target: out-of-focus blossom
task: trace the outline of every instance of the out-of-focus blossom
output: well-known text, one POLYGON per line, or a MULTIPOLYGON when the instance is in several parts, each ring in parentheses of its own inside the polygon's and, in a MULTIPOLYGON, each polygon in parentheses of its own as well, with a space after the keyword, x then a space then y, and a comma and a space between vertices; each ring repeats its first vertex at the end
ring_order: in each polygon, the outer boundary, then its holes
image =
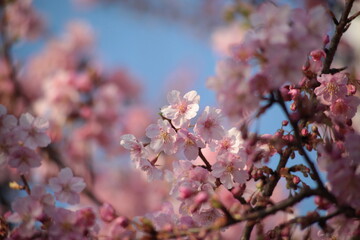
POLYGON ((100 216, 102 220, 106 222, 110 222, 114 220, 116 217, 116 212, 112 205, 108 203, 104 203, 100 208, 99 210, 100 212, 100 216))
POLYGON ((38 154, 33 150, 29 148, 21 146, 16 146, 10 150, 8 161, 9 166, 14 167, 12 168, 17 168, 20 174, 25 174, 29 172, 31 168, 35 168, 40 166, 41 164, 41 160, 38 154))
POLYGON ((17 125, 17 119, 13 115, 7 114, 7 110, 4 106, 0 104, 0 134, 5 134, 9 132, 14 129, 17 125))
POLYGON ((22 198, 18 198, 13 202, 12 207, 14 212, 7 220, 14 223, 21 223, 19 227, 18 228, 20 236, 25 237, 23 238, 30 237, 36 232, 35 224, 38 219, 41 215, 43 210, 42 207, 39 202, 35 201, 31 198, 27 196, 27 197, 22 198))
POLYGON ((23 136, 23 141, 25 146, 34 149, 37 147, 46 147, 51 142, 50 137, 47 135, 46 130, 47 132, 49 126, 49 122, 45 119, 40 117, 36 117, 36 118, 29 113, 24 113, 26 114, 22 114, 19 120, 19 130, 23 136))
POLYGON ((137 161, 142 158, 146 158, 147 156, 147 152, 142 143, 137 140, 135 136, 130 134, 127 134, 122 136, 120 141, 120 145, 129 150, 130 150, 131 158, 132 160, 137 161))
POLYGON ((232 24, 227 26, 223 26, 216 29, 213 33, 211 37, 212 43, 212 45, 216 52, 217 52, 222 55, 229 56, 231 55, 231 49, 233 45, 238 44, 242 41, 243 38, 245 33, 244 29, 240 24, 234 23, 232 24))
POLYGON ((60 201, 65 202, 71 204, 76 204, 80 202, 80 198, 79 193, 83 190, 85 189, 86 185, 83 179, 79 177, 74 177, 71 169, 69 168, 63 168, 60 172, 58 176, 58 177, 51 178, 49 181, 49 185, 55 193, 56 198, 60 201))
POLYGON ((35 10, 32 6, 32 0, 23 0, 19 1, 14 1, 7 4, 5 9, 6 23, 6 29, 9 35, 13 38, 17 39, 19 38, 34 39, 40 35, 44 28, 44 24, 41 17, 35 10))

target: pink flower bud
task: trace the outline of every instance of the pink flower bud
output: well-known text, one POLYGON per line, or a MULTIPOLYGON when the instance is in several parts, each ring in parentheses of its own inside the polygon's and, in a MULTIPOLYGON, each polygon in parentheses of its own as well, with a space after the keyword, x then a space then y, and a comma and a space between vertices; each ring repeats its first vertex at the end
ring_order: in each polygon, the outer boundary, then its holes
POLYGON ((297 122, 300 118, 300 114, 297 112, 293 112, 295 113, 290 114, 290 117, 292 121, 297 122))
POLYGON ((280 88, 280 92, 282 97, 284 100, 285 101, 290 101, 291 99, 291 95, 289 93, 289 88, 285 86, 285 87, 280 88))
POLYGON ((319 209, 327 210, 329 207, 330 209, 331 203, 329 202, 325 199, 319 196, 316 196, 314 200, 315 204, 317 205, 319 209))
POLYGON ((310 53, 310 54, 314 61, 321 61, 321 59, 326 57, 326 53, 323 50, 319 49, 320 50, 315 50, 310 53))
POLYGON ((326 34, 323 38, 323 43, 325 47, 330 41, 329 35, 326 34))
POLYGON ((117 217, 116 212, 112 205, 108 204, 109 203, 104 203, 100 208, 100 216, 103 221, 107 222, 111 222, 117 217))
POLYGON ((207 201, 209 197, 207 193, 203 191, 201 192, 200 192, 196 195, 195 199, 195 203, 197 204, 201 204, 207 201))
POLYGON ((289 122, 287 121, 289 120, 283 120, 282 123, 283 126, 287 126, 289 122))
POLYGON ((308 130, 305 128, 304 127, 301 131, 301 135, 304 136, 308 135, 308 130))
POLYGON ((282 131, 277 131, 274 135, 276 136, 274 137, 281 138, 282 137, 284 132, 282 131))
POLYGON ((120 216, 121 217, 117 217, 114 221, 115 225, 118 225, 124 228, 125 228, 129 225, 129 221, 126 217, 120 216))
POLYGON ((83 226, 90 227, 94 225, 96 220, 96 217, 92 209, 90 208, 83 208, 85 209, 80 209, 80 210, 76 212, 77 218, 77 223, 83 226))
POLYGON ((347 91, 348 95, 354 95, 356 92, 356 87, 352 84, 348 84, 347 87, 347 91))
POLYGON ((290 106, 290 110, 292 111, 296 111, 297 107, 296 103, 294 101, 290 106))
POLYGON ((187 187, 183 186, 182 185, 179 189, 179 197, 182 199, 186 199, 192 196, 193 192, 193 190, 187 187))
POLYGON ((296 184, 300 183, 300 178, 298 176, 294 176, 292 180, 295 185, 298 185, 296 184))

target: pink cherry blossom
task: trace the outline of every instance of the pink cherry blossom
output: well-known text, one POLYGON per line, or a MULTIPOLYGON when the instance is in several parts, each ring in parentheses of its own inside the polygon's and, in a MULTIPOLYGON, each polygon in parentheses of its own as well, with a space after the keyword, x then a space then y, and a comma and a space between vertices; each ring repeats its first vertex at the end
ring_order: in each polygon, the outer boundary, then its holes
POLYGON ((239 156, 230 153, 226 155, 228 156, 223 156, 213 165, 211 174, 215 177, 220 179, 221 183, 227 188, 229 189, 233 187, 234 186, 234 182, 239 183, 245 183, 246 179, 248 178, 248 174, 246 170, 245 169, 245 163, 239 156))
POLYGON ((323 74, 319 77, 316 79, 322 84, 314 90, 314 92, 322 103, 326 105, 330 105, 338 99, 340 98, 344 98, 346 96, 347 92, 347 88, 346 86, 348 79, 347 75, 343 73, 337 73, 333 75, 331 74, 323 74))
POLYGON ((209 209, 204 210, 194 213, 194 214, 193 218, 196 223, 201 226, 208 226, 211 224, 223 214, 217 209, 211 208, 209 209))
POLYGON ((42 208, 39 202, 35 201, 29 197, 28 196, 23 198, 18 198, 13 202, 12 207, 14 211, 14 212, 7 220, 14 223, 21 223, 19 227, 18 227, 20 235, 25 238, 27 237, 31 237, 36 231, 35 224, 39 217, 41 216, 42 212, 42 208))
POLYGON ((85 189, 86 185, 83 179, 79 177, 74 177, 71 169, 69 168, 63 168, 60 172, 58 176, 58 177, 51 178, 49 181, 49 186, 52 188, 55 193, 56 199, 60 201, 69 203, 70 204, 76 204, 80 202, 80 198, 79 193, 83 190, 85 189))
POLYGON ((151 138, 150 146, 155 152, 160 153, 158 152, 163 151, 167 154, 172 154, 177 151, 176 150, 175 145, 176 137, 176 133, 175 131, 167 120, 163 120, 159 119, 157 124, 151 124, 146 130, 146 136, 150 138, 151 138))
POLYGON ((67 239, 83 239, 82 236, 82 231, 85 229, 77 223, 77 218, 76 213, 67 209, 61 208, 56 208, 50 216, 53 218, 53 223, 50 227, 48 231, 51 238, 52 239, 66 240, 67 239))
POLYGON ((359 149, 360 143, 360 135, 357 133, 347 133, 345 137, 344 145, 349 156, 351 160, 351 164, 354 166, 360 166, 360 147, 359 149))
POLYGON ((177 128, 185 127, 188 124, 189 120, 195 117, 199 109, 199 105, 200 97, 196 91, 191 91, 187 93, 181 99, 180 95, 180 91, 174 90, 169 92, 167 98, 170 105, 166 106, 161 109, 161 112, 163 115, 165 117, 172 120, 172 124, 177 128))
POLYGON ((26 38, 32 40, 39 36, 44 27, 44 23, 42 21, 41 17, 35 10, 32 6, 32 0, 23 0, 19 1, 11 2, 11 4, 6 4, 5 12, 7 23, 6 23, 8 34, 14 38, 26 38))
POLYGON ((235 128, 230 128, 232 129, 228 130, 222 139, 211 143, 210 146, 217 151, 218 151, 218 155, 221 155, 227 153, 232 153, 237 154, 243 141, 241 138, 241 133, 235 128))
POLYGON ((45 147, 51 142, 50 138, 46 133, 47 130, 49 126, 49 122, 46 120, 42 118, 38 117, 37 118, 33 117, 30 113, 26 113, 21 115, 19 122, 19 130, 22 131, 25 136, 24 137, 23 141, 25 146, 34 149, 37 147, 45 147))
POLYGON ((114 220, 115 219, 117 215, 115 210, 112 205, 108 203, 104 203, 100 208, 99 210, 101 219, 106 222, 110 222, 114 220))
POLYGON ((205 148, 205 143, 197 136, 189 132, 189 131, 185 129, 181 129, 177 132, 179 137, 177 140, 177 143, 179 147, 179 149, 184 149, 184 153, 185 157, 189 160, 195 160, 198 156, 199 152, 199 148, 205 148))
POLYGON ((5 134, 12 130, 16 127, 18 122, 17 121, 16 117, 12 116, 14 115, 7 114, 7 110, 4 106, 0 104, 0 134, 5 134))
POLYGON ((127 134, 122 136, 120 141, 120 145, 129 150, 130 150, 131 158, 133 161, 137 161, 141 158, 147 158, 147 152, 142 143, 138 141, 134 135, 130 134, 127 134))
POLYGON ((10 150, 8 161, 9 166, 14 167, 12 168, 17 168, 20 174, 25 174, 29 172, 31 168, 35 168, 40 166, 41 164, 41 160, 38 154, 33 150, 29 148, 21 146, 16 146, 10 150))
POLYGON ((177 216, 174 211, 172 204, 168 202, 166 202, 162 204, 162 209, 159 211, 148 214, 145 216, 152 220, 157 230, 161 230, 169 226, 175 225, 177 222, 177 216))
POLYGON ((222 117, 220 109, 217 109, 207 106, 200 117, 198 119, 196 124, 194 128, 194 132, 203 139, 207 142, 209 142, 212 140, 219 140, 223 137, 224 131, 224 129, 221 124, 222 117))
POLYGON ((154 164, 149 161, 149 160, 141 158, 137 164, 137 168, 138 168, 147 173, 147 176, 149 181, 158 180, 162 179, 163 175, 163 172, 155 166, 154 165, 154 164))
POLYGON ((289 6, 283 6, 279 7, 274 4, 270 3, 266 3, 261 5, 259 9, 253 13, 250 17, 251 22, 255 30, 262 30, 257 33, 259 38, 263 41, 269 41, 271 44, 284 43, 287 41, 287 34, 291 29, 288 23, 291 12, 289 6))
POLYGON ((348 119, 352 119, 355 115, 358 107, 360 103, 360 99, 356 96, 347 96, 345 97, 336 99, 330 106, 330 112, 329 114, 331 118, 337 121, 344 121, 348 119))
POLYGON ((360 190, 359 192, 360 184, 360 177, 359 170, 348 163, 352 163, 351 159, 343 158, 342 159, 338 159, 328 166, 327 171, 329 183, 331 191, 337 198, 341 203, 345 203, 357 209, 360 209, 360 190), (338 170, 341 169, 341 171, 338 170))

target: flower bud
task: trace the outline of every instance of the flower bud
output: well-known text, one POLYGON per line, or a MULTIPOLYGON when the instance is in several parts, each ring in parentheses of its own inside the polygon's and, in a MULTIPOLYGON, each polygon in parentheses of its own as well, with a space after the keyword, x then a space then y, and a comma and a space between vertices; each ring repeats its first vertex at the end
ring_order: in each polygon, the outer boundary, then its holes
POLYGON ((186 199, 192 196, 193 194, 193 190, 190 188, 185 186, 181 186, 179 189, 179 197, 182 199, 186 199))
POLYGON ((206 192, 202 191, 203 192, 199 192, 196 196, 195 199, 195 203, 197 204, 201 204, 207 201, 209 198, 208 194, 206 192))
POLYGON ((296 184, 300 183, 300 178, 298 176, 294 176, 292 180, 295 185, 298 185, 296 184))
POLYGON ((107 222, 111 222, 117 217, 116 212, 112 205, 111 205, 108 203, 104 203, 100 208, 100 216, 103 221, 107 222))

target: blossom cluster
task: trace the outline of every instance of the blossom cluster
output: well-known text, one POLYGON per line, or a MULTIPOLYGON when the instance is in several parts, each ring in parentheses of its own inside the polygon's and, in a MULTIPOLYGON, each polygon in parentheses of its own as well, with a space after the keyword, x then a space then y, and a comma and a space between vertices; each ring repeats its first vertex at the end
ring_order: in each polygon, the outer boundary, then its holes
MULTIPOLYGON (((330 44, 328 11, 320 5, 307 10, 266 3, 240 11, 250 28, 239 43, 228 45, 228 58, 217 63, 216 75, 208 79, 208 86, 216 92, 220 108, 208 106, 200 110, 200 96, 193 90, 183 94, 175 89, 167 94, 167 104, 160 108, 159 117, 154 123, 149 122, 139 104, 139 87, 123 69, 107 75, 90 56, 93 40, 91 29, 79 22, 73 23, 62 37, 51 40, 40 54, 32 58, 23 71, 18 73, 9 55, 9 47, 19 40, 32 39, 40 34, 43 26, 40 15, 31 7, 31 1, 15 0, 0 4, 5 13, 0 18, 6 25, 0 27, 5 40, 4 55, 0 59, 0 86, 9 91, 1 97, 0 112, 0 161, 1 181, 6 182, 10 189, 26 192, 11 199, 7 211, 0 216, 0 239, 18 240, 25 239, 104 239, 109 240, 128 239, 233 239, 241 234, 243 239, 289 239, 303 236, 316 239, 357 239, 360 235, 360 149, 360 136, 353 123, 360 101, 357 95, 359 86, 357 78, 345 68, 330 68, 336 41, 360 12, 352 17, 342 15, 340 22, 333 16, 336 30, 330 44), (97 169, 93 145, 99 156, 99 148, 111 156, 123 152, 123 147, 130 152, 130 159, 139 170, 145 173, 150 184, 138 187, 133 186, 135 174, 97 169), (274 133, 251 132, 252 124, 275 105, 279 105, 285 116, 274 133), (294 206, 309 197, 314 197, 313 210, 304 214, 294 206), (145 194, 151 195, 157 207, 147 208, 145 194), (130 181, 119 187, 115 182, 114 174, 130 181), (146 212, 128 214, 132 200, 136 208, 146 212), (112 192, 107 199, 100 194, 105 191, 112 192), (316 151, 316 160, 311 159, 311 151, 316 151), (78 203, 87 204, 92 207, 81 207, 78 203), (161 191, 153 190, 157 185, 161 186, 161 191), (50 169, 51 173, 41 172, 50 169), (326 174, 325 178, 318 170, 326 174)), ((349 14, 353 0, 346 1, 344 14, 349 14)))

